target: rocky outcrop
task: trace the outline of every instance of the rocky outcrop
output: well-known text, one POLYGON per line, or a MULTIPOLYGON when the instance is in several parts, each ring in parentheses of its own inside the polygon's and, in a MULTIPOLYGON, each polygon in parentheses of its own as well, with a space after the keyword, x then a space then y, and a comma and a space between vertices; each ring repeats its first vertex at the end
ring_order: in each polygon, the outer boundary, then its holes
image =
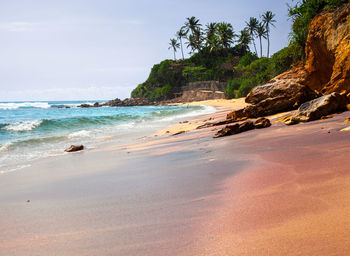
POLYGON ((306 101, 314 99, 319 95, 308 87, 298 83, 293 79, 286 79, 277 77, 265 84, 253 88, 246 98, 246 102, 252 104, 243 109, 231 112, 227 115, 227 119, 231 119, 236 120, 245 117, 253 118, 270 115, 281 112, 290 110, 296 108, 306 101))
POLYGON ((109 101, 102 105, 107 106, 115 107, 122 106, 141 106, 156 105, 156 103, 154 102, 152 102, 145 98, 127 98, 123 100, 123 101, 117 98, 116 99, 109 101))
POLYGON ((127 98, 123 100, 117 98, 113 100, 111 100, 103 104, 101 104, 97 102, 92 105, 90 104, 82 104, 77 107, 79 107, 83 108, 98 107, 107 106, 112 107, 131 106, 142 106, 157 105, 157 103, 156 102, 152 102, 145 98, 127 98))
POLYGON ((307 73, 303 83, 307 85, 311 88, 320 91, 325 94, 345 91, 350 92, 350 2, 337 9, 336 11, 328 13, 324 13, 315 17, 311 22, 305 50, 306 56, 306 62, 305 69, 307 73))
POLYGON ((295 123, 317 120, 323 117, 338 111, 346 110, 347 105, 349 101, 348 100, 347 96, 333 92, 332 94, 326 95, 310 101, 306 102, 300 106, 296 114, 290 117, 290 119, 284 122, 289 125, 292 124, 297 124, 295 123))
POLYGON ((65 149, 65 152, 73 152, 80 151, 84 149, 84 146, 82 145, 71 145, 69 148, 65 149))

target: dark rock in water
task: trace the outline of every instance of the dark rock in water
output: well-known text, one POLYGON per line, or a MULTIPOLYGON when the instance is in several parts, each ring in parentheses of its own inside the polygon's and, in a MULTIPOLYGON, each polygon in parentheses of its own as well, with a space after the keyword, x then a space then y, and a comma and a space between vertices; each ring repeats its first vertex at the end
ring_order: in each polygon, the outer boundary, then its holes
POLYGON ((236 134, 250 130, 254 129, 254 123, 251 121, 246 121, 240 124, 236 124, 227 126, 224 128, 218 131, 214 136, 214 138, 222 137, 224 136, 228 136, 236 134))
POLYGON ((113 107, 126 106, 142 106, 155 105, 155 103, 148 100, 149 99, 143 98, 128 98, 124 100, 123 101, 117 98, 116 99, 109 101, 102 105, 113 107))
POLYGON ((101 105, 97 102, 96 101, 93 105, 93 107, 101 107, 103 105, 101 105))
POLYGON ((109 101, 104 104, 106 106, 114 107, 121 106, 122 106, 122 102, 119 98, 115 98, 117 99, 111 100, 109 101))
POLYGON ((85 108, 89 108, 94 107, 92 105, 88 104, 82 104, 77 107, 85 108))
POLYGON ((154 103, 149 101, 148 99, 144 98, 128 98, 124 100, 123 103, 124 106, 144 106, 153 105, 154 103))
POLYGON ((272 115, 277 113, 291 110, 296 108, 305 102, 313 99, 319 96, 319 95, 308 87, 291 80, 286 79, 282 80, 277 79, 253 88, 246 98, 246 102, 253 104, 239 110, 231 112, 227 115, 227 119, 239 120, 240 119, 246 117, 254 118, 263 116, 272 115))
POLYGON ((84 149, 84 146, 82 145, 71 145, 69 148, 65 149, 65 152, 72 152, 79 151, 84 149))
POLYGON ((324 116, 340 111, 346 110, 346 107, 348 103, 348 98, 344 95, 334 92, 330 94, 323 96, 313 100, 306 102, 300 106, 296 114, 290 118, 291 119, 284 122, 289 125, 294 124, 301 122, 306 122, 320 119, 324 116))
POLYGON ((255 128, 259 129, 262 128, 266 128, 271 126, 271 123, 269 119, 262 117, 260 118, 258 118, 254 123, 255 128))

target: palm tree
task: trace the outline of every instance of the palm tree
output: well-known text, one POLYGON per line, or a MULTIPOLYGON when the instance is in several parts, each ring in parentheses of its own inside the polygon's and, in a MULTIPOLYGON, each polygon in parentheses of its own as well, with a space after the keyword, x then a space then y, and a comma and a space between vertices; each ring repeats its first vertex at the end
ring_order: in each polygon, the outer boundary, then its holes
POLYGON ((216 36, 217 30, 217 23, 213 22, 208 24, 207 23, 205 31, 206 33, 206 45, 209 46, 210 46, 210 42, 213 37, 216 36))
POLYGON ((196 50, 199 52, 202 48, 203 39, 202 34, 200 30, 196 30, 195 29, 194 34, 190 34, 187 39, 188 39, 188 42, 184 43, 187 44, 187 48, 191 48, 191 52, 194 52, 196 50))
POLYGON ((196 47, 194 36, 191 34, 190 34, 187 39, 187 42, 185 43, 187 46, 187 48, 191 48, 190 54, 191 53, 193 53, 195 51, 196 47))
POLYGON ((275 14, 274 15, 271 11, 267 11, 262 15, 262 19, 266 29, 266 34, 268 42, 267 53, 267 57, 269 57, 270 40, 269 39, 270 25, 274 26, 275 28, 274 22, 275 24, 276 20, 274 20, 275 14))
POLYGON ((249 45, 252 40, 252 38, 248 29, 245 29, 241 30, 239 35, 238 38, 237 42, 240 47, 245 53, 249 51, 249 45))
POLYGON ((236 37, 233 30, 232 25, 228 23, 222 22, 223 23, 218 23, 217 27, 217 31, 219 39, 219 42, 222 47, 222 48, 226 49, 230 47, 230 46, 233 42, 233 38, 236 37))
POLYGON ((256 30, 259 23, 257 19, 253 17, 250 17, 250 18, 249 22, 246 22, 247 27, 246 27, 248 30, 252 39, 253 45, 254 45, 255 53, 258 54, 257 51, 255 42, 256 30))
POLYGON ((176 62, 176 54, 175 54, 177 50, 180 46, 180 45, 177 41, 176 39, 170 39, 170 41, 169 45, 170 45, 168 49, 173 49, 174 55, 174 59, 176 62))
POLYGON ((266 28, 264 24, 260 22, 257 27, 256 31, 258 38, 259 36, 260 44, 260 57, 262 57, 262 37, 266 39, 267 37, 266 38, 267 33, 266 28))
POLYGON ((182 55, 182 59, 184 59, 183 47, 182 38, 185 38, 186 34, 183 28, 179 28, 181 29, 176 33, 178 34, 176 34, 178 38, 180 41, 182 55))
POLYGON ((191 32, 192 35, 194 35, 195 31, 199 29, 200 29, 201 25, 199 22, 199 19, 198 19, 193 16, 190 18, 186 18, 187 20, 185 23, 184 27, 183 27, 185 30, 185 34, 188 34, 188 32, 191 32))

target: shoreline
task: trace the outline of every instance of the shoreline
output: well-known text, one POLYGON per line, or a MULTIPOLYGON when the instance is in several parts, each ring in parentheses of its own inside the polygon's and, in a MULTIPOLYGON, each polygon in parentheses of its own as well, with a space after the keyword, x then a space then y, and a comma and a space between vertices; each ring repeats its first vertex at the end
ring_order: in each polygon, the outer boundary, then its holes
MULTIPOLYGON (((276 122, 282 114, 273 116, 272 127, 260 130, 254 130, 223 138, 213 139, 214 128, 190 129, 194 124, 199 125, 211 116, 216 120, 223 119, 232 106, 227 109, 223 106, 220 111, 210 115, 199 116, 185 124, 189 130, 176 136, 166 134, 146 137, 132 143, 107 146, 101 149, 78 152, 54 159, 45 159, 28 168, 2 176, 0 182, 0 200, 3 210, 0 214, 0 225, 4 240, 0 248, 1 253, 15 255, 31 254, 44 255, 54 252, 59 252, 64 255, 118 254, 131 256, 143 253, 154 255, 203 255, 207 256, 226 255, 278 255, 282 252, 287 255, 314 255, 324 251, 329 255, 345 255, 350 249, 350 241, 345 237, 350 221, 348 216, 350 195, 346 188, 350 187, 350 172, 346 167, 350 162, 348 155, 350 133, 341 130, 348 126, 344 121, 349 112, 336 115, 332 118, 291 126, 276 122)), ((178 131, 181 123, 164 129, 178 131)))

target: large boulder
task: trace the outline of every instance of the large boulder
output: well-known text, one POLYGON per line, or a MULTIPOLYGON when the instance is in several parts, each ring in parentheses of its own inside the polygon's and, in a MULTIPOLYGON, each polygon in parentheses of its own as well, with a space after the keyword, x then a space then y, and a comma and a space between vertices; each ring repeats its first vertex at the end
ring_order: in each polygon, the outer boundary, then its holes
POLYGON ((320 91, 325 94, 345 91, 350 92, 350 2, 337 9, 335 12, 323 13, 315 17, 312 21, 309 27, 309 32, 306 44, 306 62, 305 69, 308 74, 304 82, 302 82, 311 88, 320 91))
POLYGON ((237 120, 246 117, 253 118, 270 115, 295 109, 305 102, 313 99, 319 96, 316 92, 312 90, 308 87, 299 83, 293 78, 285 78, 283 77, 274 79, 263 85, 253 88, 246 98, 246 102, 252 104, 240 110, 234 111, 227 115, 227 119, 237 120))
POLYGON ((316 120, 328 115, 334 113, 338 111, 346 110, 347 105, 348 103, 348 99, 346 95, 340 94, 335 92, 328 95, 323 96, 313 100, 306 102, 300 106, 296 114, 284 123, 289 124, 295 124, 300 122, 304 122, 316 120))

